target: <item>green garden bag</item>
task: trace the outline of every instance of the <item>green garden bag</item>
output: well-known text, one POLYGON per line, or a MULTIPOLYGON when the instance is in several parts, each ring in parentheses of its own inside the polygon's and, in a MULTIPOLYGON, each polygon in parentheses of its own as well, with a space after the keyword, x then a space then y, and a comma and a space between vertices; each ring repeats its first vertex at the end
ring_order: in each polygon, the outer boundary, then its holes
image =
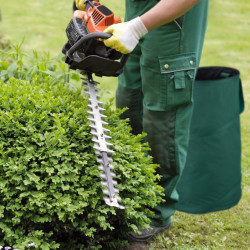
POLYGON ((186 165, 184 171, 177 188, 179 195, 179 201, 177 205, 177 210, 192 213, 204 213, 222 210, 230 208, 238 203, 241 197, 241 147, 240 124, 240 114, 244 109, 244 103, 239 71, 233 68, 221 67, 202 67, 198 69, 194 89, 194 110, 191 124, 189 148, 186 165))

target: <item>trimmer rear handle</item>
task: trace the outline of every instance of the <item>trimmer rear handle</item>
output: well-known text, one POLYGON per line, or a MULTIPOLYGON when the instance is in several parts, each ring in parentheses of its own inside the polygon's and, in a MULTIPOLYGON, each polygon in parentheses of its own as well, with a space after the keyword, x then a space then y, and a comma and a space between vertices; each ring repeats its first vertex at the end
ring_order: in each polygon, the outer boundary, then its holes
POLYGON ((95 5, 91 2, 94 0, 85 0, 84 2, 86 5, 86 9, 84 10, 86 10, 90 7, 94 7, 95 5), (88 5, 89 5, 89 6, 88 7, 88 5))
MULTIPOLYGON (((66 55, 70 60, 77 61, 77 58, 74 58, 74 52, 76 52, 83 44, 92 39, 99 39, 97 38, 103 39, 107 39, 111 37, 113 35, 108 33, 102 32, 93 32, 95 33, 91 33, 79 39, 66 53, 66 55)), ((121 59, 120 61, 121 67, 119 71, 117 71, 117 75, 121 74, 123 68, 128 58, 129 54, 124 54, 121 59)))
POLYGON ((69 58, 73 60, 73 56, 74 52, 76 52, 83 44, 92 39, 96 39, 100 38, 103 39, 107 39, 111 37, 113 35, 103 32, 96 32, 88 34, 80 39, 68 50, 66 54, 69 58))

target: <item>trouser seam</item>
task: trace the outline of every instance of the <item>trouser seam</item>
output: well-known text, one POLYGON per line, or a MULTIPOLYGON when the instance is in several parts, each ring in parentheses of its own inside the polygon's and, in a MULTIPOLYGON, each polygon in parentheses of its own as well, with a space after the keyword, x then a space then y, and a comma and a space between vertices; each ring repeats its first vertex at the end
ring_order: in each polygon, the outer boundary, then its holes
POLYGON ((172 139, 173 144, 171 145, 170 150, 171 148, 170 165, 170 173, 171 175, 175 175, 176 173, 176 165, 177 167, 176 160, 176 146, 175 139, 176 123, 176 116, 177 118, 176 114, 177 112, 176 110, 173 114, 173 122, 174 123, 170 122, 170 126, 172 126, 172 128, 170 127, 171 130, 173 130, 171 134, 170 135, 170 136, 172 139))

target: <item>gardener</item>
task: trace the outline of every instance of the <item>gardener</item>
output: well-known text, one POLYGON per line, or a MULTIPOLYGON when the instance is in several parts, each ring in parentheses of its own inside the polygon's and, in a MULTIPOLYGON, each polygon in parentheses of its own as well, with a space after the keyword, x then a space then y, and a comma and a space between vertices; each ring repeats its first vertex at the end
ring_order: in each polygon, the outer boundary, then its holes
MULTIPOLYGON (((143 230, 141 235, 132 234, 133 241, 146 241, 158 232, 171 227, 171 217, 175 211, 175 206, 178 200, 178 195, 176 191, 176 186, 185 165, 189 136, 189 129, 193 106, 192 93, 196 70, 199 64, 207 22, 208 0, 126 0, 126 23, 116 24, 108 28, 106 32, 113 34, 108 40, 104 41, 106 45, 123 53, 131 53, 125 66, 123 74, 119 77, 119 83, 116 95, 116 103, 118 108, 130 108, 123 114, 122 118, 129 118, 134 134, 146 131, 154 162, 160 164, 159 172, 162 176, 160 183, 165 189, 166 201, 155 208, 156 215, 152 220, 152 230, 143 230)), ((76 0, 76 6, 84 11, 84 0, 76 0)))

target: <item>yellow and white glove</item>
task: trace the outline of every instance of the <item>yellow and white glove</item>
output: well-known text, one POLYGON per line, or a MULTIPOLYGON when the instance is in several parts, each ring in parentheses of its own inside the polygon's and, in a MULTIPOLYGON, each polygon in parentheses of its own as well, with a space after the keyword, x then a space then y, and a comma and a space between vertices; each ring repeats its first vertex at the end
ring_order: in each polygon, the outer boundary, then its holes
POLYGON ((75 0, 75 4, 78 10, 83 10, 84 11, 86 7, 85 3, 84 5, 85 0, 75 0))
POLYGON ((110 47, 124 54, 131 53, 138 43, 140 38, 145 35, 148 31, 147 29, 141 20, 140 17, 136 17, 130 21, 122 23, 112 25, 103 31, 112 35, 113 36, 108 39, 104 40, 104 44, 108 47, 110 47))

